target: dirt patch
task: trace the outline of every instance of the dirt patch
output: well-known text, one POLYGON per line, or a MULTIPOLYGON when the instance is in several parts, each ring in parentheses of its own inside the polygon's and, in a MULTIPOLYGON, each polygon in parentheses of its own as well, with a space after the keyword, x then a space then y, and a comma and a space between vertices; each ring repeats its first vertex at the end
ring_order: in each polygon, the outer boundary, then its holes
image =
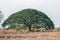
POLYGON ((30 32, 26 30, 21 31, 23 30, 16 31, 18 30, 0 30, 0 39, 2 40, 6 39, 7 40, 60 40, 60 32, 30 32))

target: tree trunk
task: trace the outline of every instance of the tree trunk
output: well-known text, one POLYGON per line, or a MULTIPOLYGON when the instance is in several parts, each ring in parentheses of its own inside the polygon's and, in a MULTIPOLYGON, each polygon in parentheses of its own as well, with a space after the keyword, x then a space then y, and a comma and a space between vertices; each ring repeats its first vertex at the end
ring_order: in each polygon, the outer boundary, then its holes
POLYGON ((29 26, 29 31, 31 31, 31 26, 29 26))

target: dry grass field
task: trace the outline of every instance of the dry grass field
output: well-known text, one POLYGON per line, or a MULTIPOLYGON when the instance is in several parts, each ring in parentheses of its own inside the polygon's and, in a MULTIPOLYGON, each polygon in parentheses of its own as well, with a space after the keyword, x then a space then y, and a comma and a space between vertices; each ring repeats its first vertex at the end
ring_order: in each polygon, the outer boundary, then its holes
POLYGON ((21 31, 11 30, 0 30, 0 40, 60 40, 60 32, 30 32, 26 30, 24 31, 19 30, 21 31))

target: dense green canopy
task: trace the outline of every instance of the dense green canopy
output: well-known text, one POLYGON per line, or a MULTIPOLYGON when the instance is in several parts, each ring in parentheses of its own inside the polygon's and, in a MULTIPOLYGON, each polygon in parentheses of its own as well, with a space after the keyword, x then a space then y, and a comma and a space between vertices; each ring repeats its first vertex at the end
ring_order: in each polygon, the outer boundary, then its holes
MULTIPOLYGON (((47 29, 47 30, 50 29, 54 29, 54 25, 52 21, 47 15, 40 11, 33 9, 25 9, 21 11, 19 11, 9 16, 8 19, 6 19, 2 25, 4 27, 7 25, 13 25, 11 27, 15 25, 15 26, 18 25, 23 24, 27 26, 28 26, 30 32, 32 27, 33 26, 37 26, 34 28, 42 28, 40 27, 47 29)), ((15 28, 14 26, 13 28, 15 28)))

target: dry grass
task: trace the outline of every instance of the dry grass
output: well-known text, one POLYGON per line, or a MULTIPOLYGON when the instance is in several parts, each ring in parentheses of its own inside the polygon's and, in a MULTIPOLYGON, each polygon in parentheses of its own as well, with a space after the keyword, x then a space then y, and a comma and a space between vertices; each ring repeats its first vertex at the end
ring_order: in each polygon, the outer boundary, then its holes
POLYGON ((60 40, 60 32, 30 32, 26 30, 25 31, 23 30, 15 31, 17 30, 0 30, 0 40, 60 40))

